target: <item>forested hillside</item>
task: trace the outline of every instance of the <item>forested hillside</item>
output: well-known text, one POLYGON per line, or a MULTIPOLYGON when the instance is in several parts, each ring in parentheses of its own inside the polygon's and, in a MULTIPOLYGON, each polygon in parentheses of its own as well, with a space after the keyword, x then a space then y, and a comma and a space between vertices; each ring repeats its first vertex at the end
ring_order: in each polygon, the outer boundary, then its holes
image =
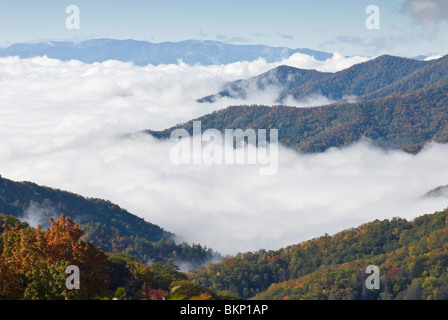
MULTIPOLYGON (((444 143, 448 141, 448 81, 442 81, 430 86, 407 93, 390 95, 384 98, 352 103, 344 103, 312 108, 301 108, 282 106, 232 106, 195 119, 202 122, 202 130, 213 128, 223 131, 228 128, 255 129, 278 129, 279 142, 286 146, 302 152, 321 152, 331 147, 339 147, 348 145, 357 141, 363 137, 367 137, 380 147, 401 149, 410 152, 417 152, 427 143, 433 141, 444 143)), ((184 124, 158 132, 147 130, 146 132, 158 138, 169 139, 171 132, 176 128, 181 127, 187 129, 192 134, 192 121, 184 124)))
POLYGON ((331 73, 320 72, 315 70, 308 70, 300 69, 288 66, 282 65, 258 76, 245 80, 239 80, 226 84, 224 90, 218 93, 199 99, 198 102, 213 102, 223 97, 239 98, 243 99, 247 98, 248 92, 262 91, 271 86, 279 88, 283 93, 293 88, 298 87, 310 82, 314 82, 329 77, 331 73))
POLYGON ((155 263, 150 266, 136 261, 131 256, 122 253, 108 254, 82 239, 83 232, 79 226, 62 214, 58 220, 51 220, 51 226, 47 229, 30 227, 27 223, 20 221, 13 216, 0 214, 0 300, 70 300, 137 299, 159 300, 166 299, 199 299, 203 300, 218 299, 239 299, 237 295, 227 292, 215 291, 195 285, 181 272, 172 264, 155 263), (79 271, 79 278, 71 280, 76 282, 78 288, 67 288, 66 281, 69 276, 66 271, 68 266, 76 266, 79 271))
POLYGON ((387 55, 384 55, 362 63, 356 64, 346 69, 334 73, 300 69, 288 66, 280 66, 260 75, 244 80, 239 80, 226 84, 221 92, 199 99, 198 102, 212 102, 222 97, 241 98, 246 98, 248 91, 261 92, 269 86, 276 86, 280 92, 277 100, 280 105, 286 98, 291 97, 299 101, 311 96, 323 96, 332 101, 340 101, 346 99, 352 99, 365 100, 383 97, 395 93, 404 93, 421 88, 447 78, 448 74, 448 56, 432 61, 424 61, 387 55))
POLYGON ((442 81, 446 81, 448 78, 448 55, 433 61, 429 61, 424 67, 420 68, 399 80, 372 93, 365 95, 362 99, 368 100, 387 96, 391 94, 404 93, 414 91, 442 81))
POLYGON ((283 93, 281 97, 291 96, 299 100, 313 94, 320 94, 332 100, 340 100, 346 96, 354 96, 362 99, 362 97, 394 83, 422 68, 434 64, 434 61, 421 61, 413 59, 404 58, 387 55, 384 55, 363 63, 356 64, 351 67, 333 74, 321 80, 310 82, 292 89, 283 93))
POLYGON ((278 250, 241 253, 225 259, 220 263, 210 264, 188 275, 196 284, 206 286, 218 290, 230 290, 236 292, 245 298, 264 299, 448 299, 448 210, 415 218, 413 221, 397 218, 391 220, 375 221, 331 235, 326 235, 278 250), (379 290, 367 290, 365 284, 367 276, 365 272, 367 265, 378 265, 381 274, 379 290))
POLYGON ((130 254, 138 261, 143 263, 160 261, 173 263, 179 260, 196 267, 218 255, 217 253, 198 244, 191 245, 186 243, 176 244, 172 239, 173 234, 124 210, 117 205, 105 200, 87 198, 68 192, 40 186, 30 182, 16 182, 0 177, 0 213, 6 213, 14 216, 23 219, 29 214, 31 219, 39 218, 42 227, 49 227, 49 218, 56 218, 63 214, 78 224, 83 231, 83 240, 102 248, 106 253, 122 252, 130 254))
POLYGON ((96 299, 111 298, 116 290, 120 298, 145 299, 236 299, 242 298, 266 299, 448 299, 448 209, 408 221, 404 219, 378 220, 331 235, 326 235, 278 250, 240 253, 224 259, 219 263, 211 263, 197 271, 184 274, 171 264, 156 263, 148 266, 123 253, 107 253, 83 240, 81 228, 63 215, 58 220, 52 220, 49 229, 34 228, 12 216, 0 215, 0 299, 96 299), (66 269, 71 264, 81 268, 82 290, 70 290, 65 287, 66 269), (367 265, 377 265, 380 270, 380 289, 370 290, 365 287, 367 265))

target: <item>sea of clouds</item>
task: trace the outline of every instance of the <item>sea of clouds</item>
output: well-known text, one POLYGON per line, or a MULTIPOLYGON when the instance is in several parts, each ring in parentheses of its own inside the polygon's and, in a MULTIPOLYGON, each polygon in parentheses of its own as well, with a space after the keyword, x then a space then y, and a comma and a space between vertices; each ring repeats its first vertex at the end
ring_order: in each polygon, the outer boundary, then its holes
MULTIPOLYGON (((386 151, 372 147, 367 140, 342 149, 331 149, 324 153, 303 155, 280 146, 278 172, 271 176, 261 176, 257 165, 174 165, 170 160, 170 151, 174 142, 157 140, 146 134, 124 135, 146 129, 161 130, 231 105, 244 104, 274 105, 278 94, 275 89, 251 94, 244 100, 221 99, 215 103, 197 103, 196 99, 218 92, 226 82, 253 77, 282 64, 308 69, 333 72, 367 60, 363 57, 344 57, 338 54, 326 61, 318 61, 307 55, 297 54, 279 63, 268 63, 262 59, 254 61, 211 66, 191 66, 184 64, 139 67, 132 64, 114 61, 89 64, 73 61, 64 62, 44 57, 21 59, 14 57, 0 59, 0 174, 8 179, 33 181, 39 184, 74 192, 84 196, 108 199, 135 214, 176 234, 179 240, 205 245, 225 254, 262 249, 275 249, 328 233, 332 233, 376 219, 399 217, 410 218, 444 209, 448 203, 445 197, 421 197, 429 190, 448 183, 448 145, 431 144, 416 156, 399 151, 386 151)), ((290 105, 308 106, 328 103, 324 97, 310 97, 305 103, 289 100, 290 105)))

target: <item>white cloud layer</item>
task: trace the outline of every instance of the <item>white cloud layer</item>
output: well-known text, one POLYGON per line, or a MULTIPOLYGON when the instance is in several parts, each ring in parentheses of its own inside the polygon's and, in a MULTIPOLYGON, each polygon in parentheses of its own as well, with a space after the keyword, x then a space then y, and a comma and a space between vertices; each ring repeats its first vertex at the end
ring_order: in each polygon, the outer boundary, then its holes
MULTIPOLYGON (((218 91, 223 83, 260 74, 276 66, 262 60, 210 67, 178 65, 137 67, 130 64, 112 61, 102 63, 86 64, 74 61, 66 62, 44 58, 25 59, 5 58, 0 60, 0 175, 15 180, 25 180, 78 193, 85 196, 108 199, 130 211, 177 234, 181 240, 200 243, 226 254, 263 248, 274 249, 327 233, 332 233, 373 220, 398 216, 410 218, 445 208, 448 198, 420 198, 424 193, 438 186, 448 184, 448 145, 432 145, 417 155, 384 151, 370 147, 365 141, 344 149, 333 149, 321 154, 299 155, 285 148, 279 148, 279 169, 275 176, 261 176, 256 165, 173 165, 170 161, 171 142, 158 141, 147 135, 137 135, 127 138, 116 138, 121 134, 146 129, 164 129, 179 122, 183 122, 226 106, 224 100, 214 104, 198 104, 196 99, 218 91)), ((313 68, 325 71, 336 71, 363 60, 357 57, 347 59, 337 55, 331 60, 320 62, 303 55, 295 55, 282 63, 304 68, 313 68)), ((261 102, 274 98, 267 93, 261 102)))

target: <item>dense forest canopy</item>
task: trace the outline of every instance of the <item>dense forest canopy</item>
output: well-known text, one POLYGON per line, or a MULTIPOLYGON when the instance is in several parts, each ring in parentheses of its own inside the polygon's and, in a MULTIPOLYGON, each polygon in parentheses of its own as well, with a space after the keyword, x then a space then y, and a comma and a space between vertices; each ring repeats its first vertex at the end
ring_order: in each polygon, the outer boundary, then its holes
POLYGON ((378 220, 350 229, 342 231, 332 236, 326 235, 278 250, 241 253, 201 268, 196 272, 189 273, 189 277, 197 284, 219 290, 229 290, 237 293, 245 298, 264 299, 441 299, 448 299, 448 210, 417 217, 413 221, 397 218, 390 220, 378 220), (377 265, 381 273, 379 290, 368 290, 365 285, 367 275, 365 271, 368 265, 377 265))
MULTIPOLYGON (((369 138, 376 145, 387 148, 396 148, 411 152, 417 152, 427 143, 433 141, 443 143, 448 142, 448 81, 443 81, 405 94, 394 94, 384 98, 364 101, 356 103, 342 103, 319 107, 302 108, 283 106, 232 106, 201 117, 194 120, 201 121, 202 130, 213 128, 223 131, 228 128, 253 129, 278 129, 278 138, 280 143, 301 152, 322 152, 332 147, 339 147, 348 145, 358 141, 362 138, 369 138)), ((147 130, 146 132, 158 138, 167 139, 175 128, 185 128, 192 135, 193 121, 172 128, 157 132, 147 130)))

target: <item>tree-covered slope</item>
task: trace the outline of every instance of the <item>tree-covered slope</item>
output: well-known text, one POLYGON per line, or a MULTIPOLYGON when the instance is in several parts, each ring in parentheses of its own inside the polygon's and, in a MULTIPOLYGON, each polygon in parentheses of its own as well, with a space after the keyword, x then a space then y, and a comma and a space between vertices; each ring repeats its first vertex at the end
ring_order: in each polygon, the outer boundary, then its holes
POLYGON ((314 94, 322 95, 332 100, 340 100, 347 96, 361 97, 368 94, 376 91, 402 79, 417 70, 433 63, 432 61, 423 61, 387 55, 384 55, 377 58, 361 63, 352 66, 346 69, 335 73, 321 80, 310 82, 292 89, 283 93, 283 97, 290 95, 296 99, 300 100, 314 94))
POLYGON ((149 266, 134 260, 131 256, 121 253, 111 254, 105 252, 82 239, 83 232, 80 227, 67 217, 63 215, 57 220, 52 220, 49 228, 34 228, 13 216, 0 214, 0 300, 62 300, 135 299, 156 300, 180 298, 200 300, 239 298, 232 294, 224 292, 215 292, 206 288, 199 287, 188 281, 186 275, 178 270, 176 266, 158 262, 149 266), (79 270, 79 279, 73 274, 72 284, 76 286, 72 288, 67 286, 68 275, 66 269, 74 266, 79 270), (175 287, 175 292, 169 292, 175 287))
POLYGON ((423 67, 416 70, 408 75, 393 83, 378 90, 364 96, 363 99, 368 100, 387 96, 391 94, 410 92, 448 79, 448 54, 446 56, 428 63, 423 67))
POLYGON ((230 290, 236 292, 246 298, 253 297, 257 299, 448 299, 448 210, 432 214, 424 215, 411 221, 395 218, 391 220, 375 221, 350 229, 342 231, 332 236, 327 235, 274 251, 263 250, 238 254, 219 263, 212 264, 188 275, 195 283, 220 290, 230 290), (377 265, 380 270, 380 290, 370 290, 366 288, 365 281, 368 276, 365 271, 368 265, 377 265))
MULTIPOLYGON (((417 152, 424 145, 429 142, 434 141, 443 143, 448 141, 448 81, 441 81, 430 86, 408 93, 390 95, 384 98, 352 103, 343 103, 311 108, 301 108, 282 106, 232 106, 195 119, 202 122, 202 131, 212 127, 223 132, 226 129, 278 129, 279 142, 286 146, 302 152, 321 152, 331 147, 338 147, 348 145, 364 137, 370 138, 373 142, 382 147, 403 149, 409 152, 417 152)), ((147 130, 146 132, 158 138, 167 139, 175 128, 181 127, 186 129, 192 134, 193 121, 159 132, 147 130)))
POLYGON ((310 70, 300 69, 288 66, 282 65, 260 75, 244 80, 239 80, 226 84, 224 88, 221 92, 199 99, 198 102, 213 102, 223 97, 238 98, 243 99, 247 98, 248 92, 262 91, 270 87, 277 87, 279 91, 284 92, 296 87, 301 86, 307 83, 323 79, 331 75, 331 73, 320 72, 315 70, 310 70))
POLYGON ((164 238, 168 238, 172 235, 158 226, 148 222, 143 219, 131 214, 117 205, 105 200, 88 198, 69 192, 38 185, 31 182, 17 182, 0 177, 0 212, 7 212, 17 217, 23 217, 25 212, 34 210, 41 216, 42 224, 49 223, 48 219, 55 213, 58 214, 63 213, 77 223, 81 224, 90 223, 98 223, 102 224, 107 223, 109 227, 118 231, 123 236, 132 236, 143 237, 151 241, 157 241, 164 238), (34 204, 34 208, 30 206, 30 203, 34 204))
POLYGON ((186 263, 190 262, 192 266, 197 266, 212 258, 216 253, 197 244, 191 245, 186 243, 176 244, 172 239, 173 234, 124 210, 117 205, 105 200, 99 199, 86 198, 79 195, 64 191, 41 186, 30 182, 17 182, 0 177, 0 213, 9 214, 22 219, 37 220, 45 227, 49 227, 49 218, 58 218, 62 213, 78 224, 84 232, 83 239, 101 248, 107 252, 124 252, 130 254, 137 260, 143 262, 153 261, 174 262, 181 260, 186 263))
POLYGON ((402 93, 414 90, 433 83, 448 76, 446 58, 430 61, 424 61, 387 55, 384 55, 362 63, 356 64, 346 69, 334 73, 300 69, 288 66, 280 66, 258 76, 243 80, 239 80, 226 84, 221 92, 199 99, 198 102, 213 102, 221 97, 246 98, 248 91, 264 90, 269 86, 276 86, 280 92, 277 100, 281 103, 286 97, 292 97, 297 100, 301 100, 311 96, 323 96, 336 102, 345 99, 364 99, 370 95, 374 98, 384 97, 393 93, 402 93))

